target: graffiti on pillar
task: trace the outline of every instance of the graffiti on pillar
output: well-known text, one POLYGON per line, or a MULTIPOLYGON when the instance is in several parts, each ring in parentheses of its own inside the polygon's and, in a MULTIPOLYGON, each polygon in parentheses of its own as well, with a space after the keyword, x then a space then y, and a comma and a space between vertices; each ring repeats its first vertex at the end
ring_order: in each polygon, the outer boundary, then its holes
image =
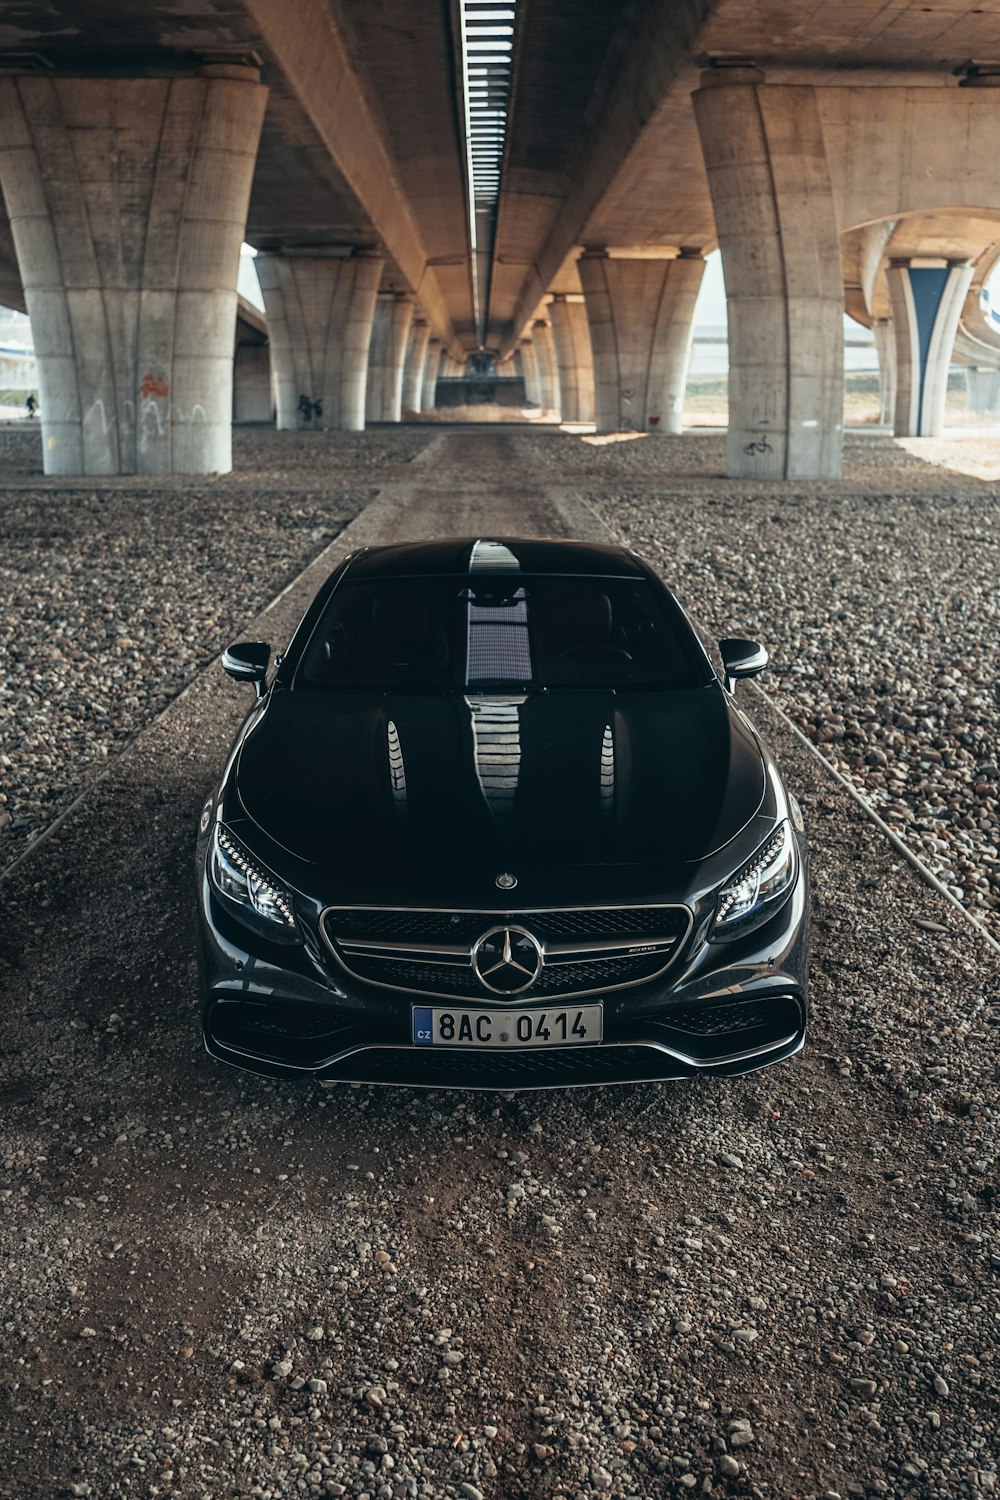
POLYGON ((765 435, 761 435, 759 439, 751 441, 745 445, 743 451, 749 456, 763 455, 773 451, 772 446, 765 435))
POLYGON ((109 466, 114 462, 110 435, 115 423, 114 415, 109 417, 103 399, 98 397, 84 415, 83 424, 85 430, 96 425, 104 442, 104 447, 96 457, 99 464, 109 466))
POLYGON ((658 415, 652 416, 652 415, 648 417, 648 422, 650 426, 656 426, 659 424, 660 418, 658 415))
POLYGON ((144 398, 140 404, 139 425, 139 434, 140 446, 144 448, 146 439, 162 437, 165 430, 162 412, 154 398, 144 398))
POLYGON ((166 398, 169 393, 169 387, 166 379, 161 376, 155 376, 147 373, 142 379, 138 391, 139 396, 144 399, 157 398, 166 398))
POLYGON ((321 399, 311 399, 302 393, 299 398, 297 409, 302 421, 307 424, 314 420, 318 423, 323 414, 323 405, 321 399))

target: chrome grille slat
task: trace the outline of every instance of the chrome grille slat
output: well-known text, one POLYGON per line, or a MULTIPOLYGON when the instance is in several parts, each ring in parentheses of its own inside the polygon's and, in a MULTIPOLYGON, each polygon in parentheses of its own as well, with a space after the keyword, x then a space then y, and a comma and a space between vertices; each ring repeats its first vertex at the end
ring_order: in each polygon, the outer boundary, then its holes
POLYGON ((472 949, 487 930, 507 922, 533 934, 544 951, 545 963, 535 981, 525 991, 506 997, 506 1003, 526 1005, 637 985, 663 974, 684 946, 693 919, 687 907, 662 905, 474 910, 368 907, 330 907, 323 913, 321 928, 327 947, 344 970, 367 983, 416 994, 494 1003, 505 1000, 481 985, 472 968, 472 949))

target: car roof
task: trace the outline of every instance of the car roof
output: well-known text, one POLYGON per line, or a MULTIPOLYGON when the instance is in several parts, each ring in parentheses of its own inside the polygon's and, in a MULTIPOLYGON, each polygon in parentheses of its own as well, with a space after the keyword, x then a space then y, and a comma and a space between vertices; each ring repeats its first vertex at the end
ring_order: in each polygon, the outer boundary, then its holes
POLYGON ((365 549, 350 562, 349 575, 352 580, 439 575, 497 574, 593 576, 597 577, 648 578, 648 573, 638 559, 623 546, 565 540, 500 537, 471 537, 397 544, 365 549))

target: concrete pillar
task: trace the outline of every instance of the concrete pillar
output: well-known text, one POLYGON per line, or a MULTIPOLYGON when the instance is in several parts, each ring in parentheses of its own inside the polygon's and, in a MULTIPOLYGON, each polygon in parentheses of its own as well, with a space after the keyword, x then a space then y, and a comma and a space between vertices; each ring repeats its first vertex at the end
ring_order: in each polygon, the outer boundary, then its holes
POLYGON ((872 323, 872 329, 879 365, 879 425, 892 425, 894 421, 894 412, 896 396, 896 376, 895 341, 891 318, 875 318, 872 323))
POLYGON ((265 304, 273 366, 278 430, 364 430, 365 421, 365 394, 370 336, 383 261, 378 255, 362 250, 349 255, 259 253, 255 263, 265 304))
POLYGON ((252 424, 270 424, 274 417, 269 349, 267 343, 237 345, 234 361, 233 400, 233 423, 237 425, 252 424))
POLYGON ((206 473, 230 471, 237 277, 257 148, 267 97, 255 68, 223 64, 203 67, 196 76, 146 79, 7 76, 0 78, 0 183, 8 210, 37 354, 45 472, 52 475, 206 473))
POLYGON ((705 265, 702 255, 695 253, 664 259, 616 257, 604 251, 584 251, 577 264, 583 288, 593 356, 596 425, 599 432, 630 431, 677 434, 681 431, 695 307, 705 265))
POLYGON ((754 68, 717 68, 702 75, 702 86, 693 97, 723 259, 729 311, 729 423, 727 462, 731 477, 775 478, 837 478, 841 469, 843 405, 843 284, 835 209, 815 89, 811 86, 767 86, 754 68))
POLYGON ((1000 415, 1000 369, 985 367, 966 367, 965 371, 969 408, 976 413, 1000 415))
POLYGON ((589 423, 594 421, 594 368, 586 307, 582 296, 555 294, 548 305, 558 365, 561 415, 564 422, 589 423))
POLYGON ((915 267, 907 261, 890 260, 886 273, 894 331, 897 378, 894 430, 896 436, 940 436, 943 430, 949 370, 961 312, 973 273, 972 265, 959 261, 944 267, 915 267))
POLYGON ((541 406, 540 384, 537 357, 533 342, 529 339, 522 339, 519 346, 520 350, 522 369, 525 387, 525 397, 528 404, 541 406))
POLYGON ((540 404, 542 409, 555 414, 560 412, 560 394, 558 365, 551 325, 544 319, 535 321, 532 330, 532 341, 534 346, 538 371, 540 404))
POLYGON ((414 307, 413 298, 405 293, 379 293, 372 331, 367 379, 366 414, 368 421, 397 422, 401 420, 402 394, 405 356, 414 307))
POLYGON ((411 412, 420 412, 422 404, 422 392, 430 332, 429 324, 423 319, 414 317, 411 326, 404 368, 404 378, 402 402, 403 408, 411 412))
POLYGON ((423 383, 420 409, 425 412, 434 410, 436 406, 436 386, 445 350, 444 345, 438 340, 432 338, 429 342, 424 370, 423 383))

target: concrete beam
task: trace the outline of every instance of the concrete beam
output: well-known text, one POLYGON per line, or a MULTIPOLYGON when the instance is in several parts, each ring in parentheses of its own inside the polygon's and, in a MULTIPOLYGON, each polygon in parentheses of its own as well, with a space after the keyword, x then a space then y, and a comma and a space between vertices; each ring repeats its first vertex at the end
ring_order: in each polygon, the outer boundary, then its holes
POLYGON ((350 53, 325 0, 243 0, 265 43, 339 171, 350 186, 412 293, 416 295, 435 333, 449 343, 455 342, 455 330, 449 308, 409 203, 402 188, 380 124, 361 85, 350 53))
POLYGON ((267 96, 255 69, 221 65, 203 68, 197 77, 133 79, 9 76, 0 78, 0 173, 28 307, 38 363, 45 471, 50 474, 225 473, 230 469, 237 273, 256 152, 267 96))
POLYGON ((843 395, 843 283, 835 208, 814 87, 769 86, 755 69, 723 68, 705 73, 694 101, 724 265, 728 300, 730 361, 727 471, 731 477, 788 478, 836 478, 841 468, 843 395))
POLYGON ((369 351, 376 300, 383 267, 382 258, 371 252, 358 251, 348 257, 259 253, 255 262, 266 309, 273 366, 278 429, 285 430, 312 429, 362 431, 365 425, 365 401, 369 351))
POLYGON ((665 435, 681 433, 695 307, 705 267, 701 254, 683 255, 677 259, 612 257, 603 251, 585 251, 578 262, 593 350, 595 389, 595 421, 599 432, 636 431, 665 435))

